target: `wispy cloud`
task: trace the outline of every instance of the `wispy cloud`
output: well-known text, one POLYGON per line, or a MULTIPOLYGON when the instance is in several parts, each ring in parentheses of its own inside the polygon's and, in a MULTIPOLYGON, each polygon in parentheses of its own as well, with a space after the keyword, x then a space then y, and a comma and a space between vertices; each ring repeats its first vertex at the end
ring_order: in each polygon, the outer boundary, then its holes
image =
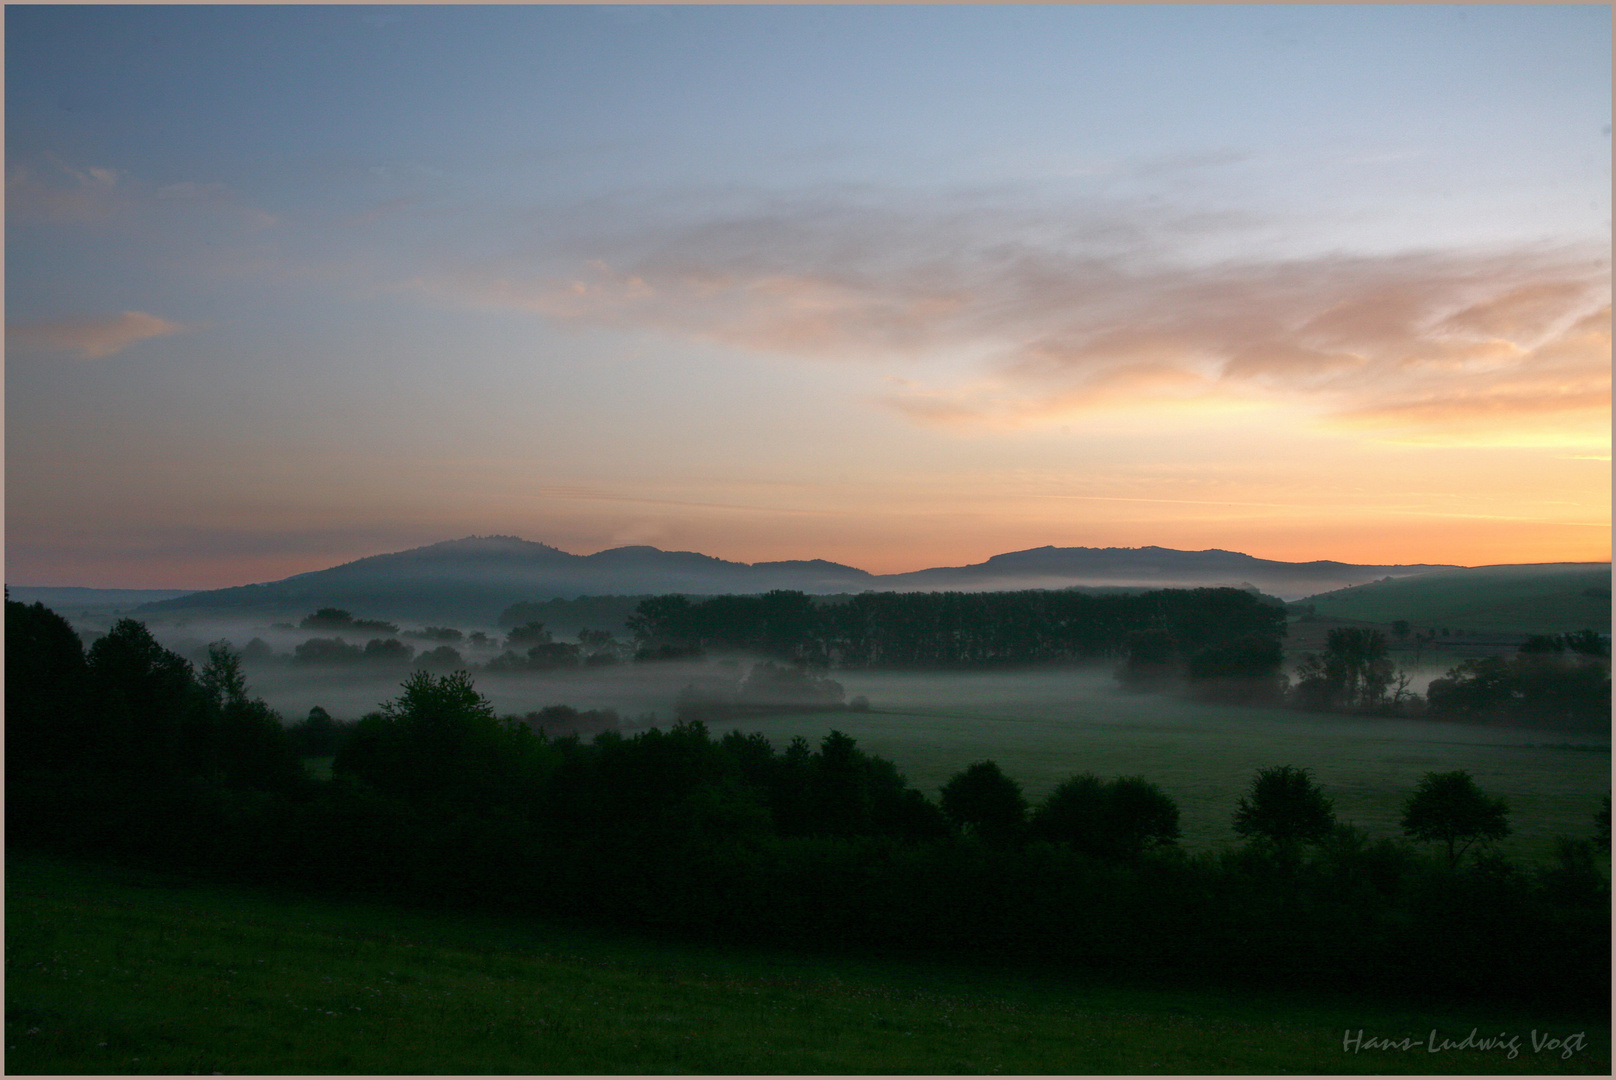
POLYGON ((6 211, 8 222, 15 225, 92 226, 125 226, 174 214, 193 218, 203 214, 250 232, 271 227, 279 220, 263 209, 245 202, 237 191, 224 183, 187 180, 156 186, 117 168, 102 166, 77 166, 49 153, 36 160, 13 163, 6 174, 6 211))
POLYGON ((11 343, 76 354, 82 359, 97 359, 110 356, 139 341, 180 333, 189 328, 185 325, 139 311, 126 311, 118 315, 96 318, 64 319, 6 324, 6 335, 11 343))
POLYGON ((1602 253, 1569 249, 1207 257, 1203 239, 1229 241, 1258 224, 1203 212, 1091 204, 1066 213, 986 197, 900 207, 878 199, 824 199, 695 217, 682 224, 637 220, 544 247, 536 245, 414 284, 466 302, 524 309, 558 321, 643 329, 754 352, 902 367, 910 382, 880 403, 918 422, 950 426, 1031 424, 1123 405, 1288 401, 1341 428, 1502 440, 1608 415, 1610 375, 1609 265, 1602 253), (975 372, 960 376, 935 361, 944 355, 980 357, 975 372), (579 255, 568 269, 557 255, 579 255))
POLYGON ((94 225, 110 222, 129 205, 127 189, 121 188, 118 170, 97 166, 81 168, 68 165, 50 154, 40 164, 17 163, 8 168, 6 180, 6 215, 11 224, 94 225))

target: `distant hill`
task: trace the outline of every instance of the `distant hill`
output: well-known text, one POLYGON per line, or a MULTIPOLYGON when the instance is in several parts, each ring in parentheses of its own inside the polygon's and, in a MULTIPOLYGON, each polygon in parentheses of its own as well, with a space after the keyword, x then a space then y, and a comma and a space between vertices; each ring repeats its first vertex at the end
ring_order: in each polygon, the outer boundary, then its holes
POLYGON ((1587 628, 1610 633, 1612 567, 1609 562, 1504 565, 1448 569, 1390 581, 1377 581, 1307 597, 1300 604, 1311 604, 1317 615, 1380 622, 1406 619, 1417 628, 1448 627, 1472 631, 1514 631, 1524 633, 1562 633, 1587 628))
POLYGON ((146 611, 241 612, 282 618, 302 614, 321 606, 338 606, 362 617, 408 620, 448 620, 491 626, 502 612, 515 602, 611 595, 756 593, 780 588, 815 593, 861 591, 874 587, 875 577, 863 571, 819 560, 744 564, 690 552, 668 552, 645 546, 615 548, 581 557, 548 545, 505 536, 464 538, 405 551, 368 557, 327 569, 298 575, 275 582, 206 591, 146 606, 146 611))
POLYGON ((93 611, 97 613, 119 613, 132 610, 142 605, 189 595, 194 590, 154 589, 105 589, 82 587, 23 586, 10 585, 5 588, 9 599, 26 604, 41 603, 62 614, 93 611))
POLYGON ((1126 548, 1058 548, 1050 546, 994 556, 984 563, 954 568, 938 568, 881 577, 882 588, 904 591, 973 591, 1101 585, 1158 588, 1213 586, 1251 587, 1285 599, 1386 577, 1399 577, 1448 568, 1434 565, 1358 565, 1329 561, 1301 563, 1278 562, 1218 549, 1191 552, 1158 547, 1126 548))
POLYGON ((1148 588, 1211 586, 1243 586, 1288 599, 1371 580, 1445 569, 1429 565, 1363 566, 1334 562, 1284 563, 1219 550, 1187 552, 1163 548, 1042 548, 999 555, 979 564, 881 576, 824 560, 736 563, 692 552, 669 552, 646 546, 621 547, 583 556, 513 537, 493 536, 467 538, 363 559, 269 583, 199 592, 146 605, 145 612, 237 612, 272 617, 298 616, 321 606, 340 606, 361 617, 492 625, 511 604, 584 596, 625 596, 674 593, 701 595, 757 593, 784 588, 819 595, 882 591, 985 591, 1092 586, 1148 588))

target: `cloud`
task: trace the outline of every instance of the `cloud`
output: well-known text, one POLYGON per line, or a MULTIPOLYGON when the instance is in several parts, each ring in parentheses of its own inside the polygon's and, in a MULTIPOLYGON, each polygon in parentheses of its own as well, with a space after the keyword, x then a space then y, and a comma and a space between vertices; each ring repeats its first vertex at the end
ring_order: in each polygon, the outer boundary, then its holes
POLYGON ((93 225, 108 223, 126 208, 129 202, 125 188, 120 188, 120 174, 115 170, 103 167, 75 168, 47 154, 44 168, 23 163, 15 164, 8 169, 6 180, 6 215, 11 224, 93 225))
POLYGON ((154 219, 163 222, 219 220, 232 227, 255 231, 277 224, 278 219, 262 209, 243 202, 236 191, 224 183, 185 180, 155 187, 121 170, 100 166, 78 167, 48 153, 36 161, 11 164, 6 177, 6 211, 8 223, 16 225, 125 226, 154 219))
POLYGON ((56 351, 77 353, 82 359, 97 359, 110 356, 139 341, 184 332, 188 326, 142 312, 126 311, 118 315, 100 318, 68 319, 6 324, 6 333, 10 343, 56 351))
POLYGON ((1046 423, 1092 410, 1187 403, 1282 402, 1350 430, 1494 433, 1504 442, 1569 421, 1582 427, 1609 407, 1609 265, 1605 253, 1571 248, 1211 258, 1261 223, 1127 203, 1042 206, 988 194, 900 203, 866 191, 844 191, 795 202, 762 201, 752 208, 641 210, 575 235, 510 248, 502 257, 414 283, 421 289, 472 303, 526 309, 556 321, 644 330, 760 353, 903 368, 913 385, 883 396, 881 403, 918 422, 951 426, 1046 423), (953 377, 941 357, 980 357, 975 372, 953 377))

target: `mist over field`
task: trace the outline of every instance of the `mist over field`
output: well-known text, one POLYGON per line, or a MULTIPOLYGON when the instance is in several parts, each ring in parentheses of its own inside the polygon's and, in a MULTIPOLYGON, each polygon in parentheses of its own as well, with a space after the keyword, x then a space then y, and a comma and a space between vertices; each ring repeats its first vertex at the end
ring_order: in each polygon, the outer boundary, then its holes
POLYGON ((1609 5, 13 4, 5 8, 5 810, 8 852, 76 869, 7 876, 6 1062, 22 1073, 546 1072, 746 1074, 1460 1072, 1485 1058, 1346 1053, 1333 1011, 1281 1054, 1268 1016, 1233 1028, 1181 998, 1149 1016, 1102 1011, 1093 992, 1143 980, 1287 1009, 1313 995, 1398 1009, 1417 1033, 1477 1003, 1508 1003, 1535 1028, 1594 1033, 1578 1061, 1511 1060, 1505 1070, 1608 1072, 1611 905, 1611 9, 1609 5), (515 937, 469 950, 416 948, 408 972, 374 949, 380 906, 405 904, 445 935, 486 916, 635 936, 623 967, 585 985, 545 958, 549 994, 516 980, 515 937), (353 981, 275 946, 237 910, 202 934, 148 933, 155 967, 130 954, 125 875, 190 922, 200 888, 351 903, 338 943, 353 981), (910 1054, 964 1039, 941 1000, 895 1011, 883 991, 791 990, 780 960, 793 952, 967 965, 996 1019, 978 1054, 910 1054), (760 951, 726 1035, 684 1007, 718 969, 656 981, 642 1008, 608 998, 680 938, 760 951), (995 987, 1057 975, 1062 1023, 1035 1031, 995 987), (101 878, 100 907, 49 882, 101 878))
MULTIPOLYGON (((994 760, 1034 804, 1075 773, 1142 777, 1158 785, 1183 808, 1183 845, 1191 849, 1225 847, 1237 840, 1229 825, 1235 804, 1257 770, 1282 763, 1309 768, 1335 800, 1340 818, 1378 836, 1399 836, 1398 818, 1408 794, 1426 772, 1466 769, 1487 789, 1506 797, 1515 810, 1516 832, 1499 847, 1506 854, 1547 857, 1557 836, 1581 834, 1609 784, 1610 737, 1428 719, 1348 715, 1187 700, 1171 693, 1128 690, 1117 680, 1117 661, 1096 661, 1073 667, 984 672, 917 672, 832 669, 825 675, 843 688, 842 704, 863 698, 869 709, 752 708, 746 715, 710 722, 714 734, 761 732, 779 751, 799 735, 815 746, 834 729, 852 736, 864 751, 892 760, 913 785, 933 797, 950 778, 975 761, 994 760)), ((541 671, 473 671, 474 684, 500 715, 522 716, 555 705, 617 712, 623 732, 674 725, 685 689, 730 690, 767 658, 735 652, 723 656, 541 671)), ((289 658, 297 643, 329 632, 241 618, 152 619, 152 633, 162 644, 200 663, 208 643, 228 638, 238 650, 256 637, 278 655, 245 664, 249 688, 291 724, 317 705, 339 720, 353 720, 396 698, 411 664, 300 665, 289 658)), ((1455 666, 1456 656, 1435 654, 1404 666, 1415 694, 1455 666)), ((481 648, 456 642, 468 664, 482 665, 502 651, 506 629, 483 627, 489 643, 481 648)), ((85 622, 104 630, 111 615, 85 622)))

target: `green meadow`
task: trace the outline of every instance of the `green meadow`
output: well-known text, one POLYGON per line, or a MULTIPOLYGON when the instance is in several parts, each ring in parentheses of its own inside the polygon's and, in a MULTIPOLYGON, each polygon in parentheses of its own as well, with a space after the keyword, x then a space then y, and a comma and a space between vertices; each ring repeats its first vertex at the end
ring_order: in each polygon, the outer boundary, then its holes
POLYGON ((461 916, 212 885, 118 867, 11 855, 6 880, 6 1070, 12 1074, 551 1073, 1032 1073, 1433 1073, 1606 1074, 1610 1063, 1608 1021, 1489 1007, 1424 1007, 1316 996, 1096 984, 1074 975, 682 945, 520 919, 461 916))
POLYGON ((1402 806, 1425 772, 1467 769, 1484 789, 1509 800, 1514 834, 1497 847, 1505 855, 1537 860, 1550 855, 1556 836, 1588 837, 1594 816, 1610 787, 1610 739, 1592 736, 1426 720, 1356 716, 1196 703, 1166 695, 1130 693, 1119 688, 1108 670, 947 675, 834 672, 850 696, 865 695, 873 705, 870 713, 801 713, 740 720, 722 730, 762 731, 778 749, 800 734, 814 744, 834 727, 854 737, 863 749, 894 761, 913 784, 934 799, 941 784, 976 760, 992 759, 1036 801, 1074 773, 1089 771, 1101 776, 1140 775, 1157 784, 1180 805, 1184 845, 1199 850, 1236 841, 1229 822, 1256 769, 1287 764, 1307 768, 1334 799, 1338 818, 1376 835, 1398 836, 1402 806))
POLYGON ((1468 630, 1547 634, 1572 632, 1587 628, 1609 634, 1611 627, 1611 566, 1610 562, 1488 566, 1432 572, 1412 577, 1369 583, 1306 598, 1318 616, 1386 623, 1401 619, 1410 621, 1415 628, 1446 627, 1468 630))

